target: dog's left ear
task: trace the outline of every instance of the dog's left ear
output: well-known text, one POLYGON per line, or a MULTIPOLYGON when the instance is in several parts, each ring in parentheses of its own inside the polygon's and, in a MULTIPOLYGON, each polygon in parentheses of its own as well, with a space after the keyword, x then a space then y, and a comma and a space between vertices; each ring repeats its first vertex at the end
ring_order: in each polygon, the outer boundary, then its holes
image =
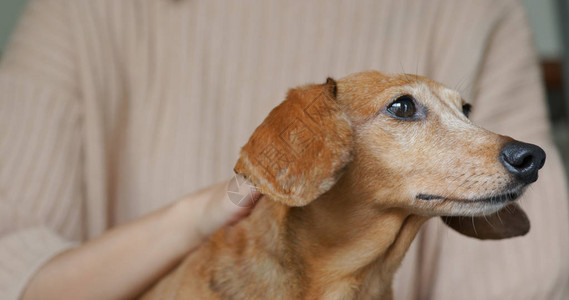
POLYGON ((290 90, 285 101, 273 109, 265 120, 254 132, 242 150, 234 171, 249 180, 264 195, 290 206, 304 206, 331 188, 339 177, 344 166, 351 160, 352 134, 351 125, 336 100, 336 82, 329 77, 325 84, 310 85, 290 90))
POLYGON ((467 236, 484 240, 487 239, 502 239, 522 236, 529 232, 530 224, 528 217, 517 203, 511 203, 499 211, 488 216, 472 217, 465 217, 455 216, 449 217, 445 216, 441 217, 444 223, 455 230, 467 236))

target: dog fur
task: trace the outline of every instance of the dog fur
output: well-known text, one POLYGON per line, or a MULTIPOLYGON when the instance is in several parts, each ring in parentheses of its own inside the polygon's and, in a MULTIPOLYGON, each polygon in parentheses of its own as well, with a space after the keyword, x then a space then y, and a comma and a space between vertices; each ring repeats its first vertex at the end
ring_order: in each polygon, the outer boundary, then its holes
POLYGON ((483 239, 496 239, 524 235, 529 229, 529 221, 517 204, 499 195, 520 195, 527 184, 518 182, 498 159, 502 148, 513 140, 475 126, 462 112, 464 101, 458 93, 426 78, 414 75, 389 75, 371 71, 351 75, 336 82, 329 78, 325 84, 303 86, 289 91, 285 101, 275 108, 253 134, 242 150, 234 171, 249 180, 264 195, 250 216, 233 226, 221 229, 148 292, 142 299, 392 299, 391 285, 394 274, 421 225, 432 216, 445 216, 445 223, 461 233, 483 239), (418 104, 422 118, 414 120, 402 120, 389 115, 386 107, 401 95, 411 95, 418 104), (469 216, 464 223, 460 216, 469 216))

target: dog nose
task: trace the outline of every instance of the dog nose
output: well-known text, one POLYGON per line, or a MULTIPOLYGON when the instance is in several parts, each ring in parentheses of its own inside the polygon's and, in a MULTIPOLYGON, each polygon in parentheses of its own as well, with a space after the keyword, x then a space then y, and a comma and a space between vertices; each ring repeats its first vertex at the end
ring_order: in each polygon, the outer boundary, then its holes
POLYGON ((528 184, 536 181, 538 176, 538 170, 542 168, 545 162, 546 154, 541 148, 535 145, 516 141, 508 144, 502 149, 500 156, 501 161, 506 168, 519 179, 526 184, 528 184))

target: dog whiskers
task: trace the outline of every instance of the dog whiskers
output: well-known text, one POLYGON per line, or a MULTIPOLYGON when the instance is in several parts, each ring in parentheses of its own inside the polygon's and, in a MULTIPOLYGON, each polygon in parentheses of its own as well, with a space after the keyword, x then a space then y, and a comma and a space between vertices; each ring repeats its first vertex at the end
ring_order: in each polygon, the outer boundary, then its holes
POLYGON ((471 219, 472 219, 472 223, 473 229, 476 235, 478 235, 478 233, 475 226, 474 216, 472 216, 471 219))

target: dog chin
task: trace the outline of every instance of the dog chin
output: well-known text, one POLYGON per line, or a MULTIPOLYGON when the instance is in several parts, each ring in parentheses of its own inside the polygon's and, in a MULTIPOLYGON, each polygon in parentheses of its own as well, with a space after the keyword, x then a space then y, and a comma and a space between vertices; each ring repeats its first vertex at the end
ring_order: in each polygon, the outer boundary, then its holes
POLYGON ((435 214, 439 214, 442 213, 451 216, 480 216, 489 215, 500 210, 510 203, 517 200, 524 192, 525 186, 519 186, 494 195, 481 195, 477 197, 465 198, 453 198, 429 194, 419 194, 415 197, 417 201, 422 202, 424 208, 431 207, 431 211, 435 214))

